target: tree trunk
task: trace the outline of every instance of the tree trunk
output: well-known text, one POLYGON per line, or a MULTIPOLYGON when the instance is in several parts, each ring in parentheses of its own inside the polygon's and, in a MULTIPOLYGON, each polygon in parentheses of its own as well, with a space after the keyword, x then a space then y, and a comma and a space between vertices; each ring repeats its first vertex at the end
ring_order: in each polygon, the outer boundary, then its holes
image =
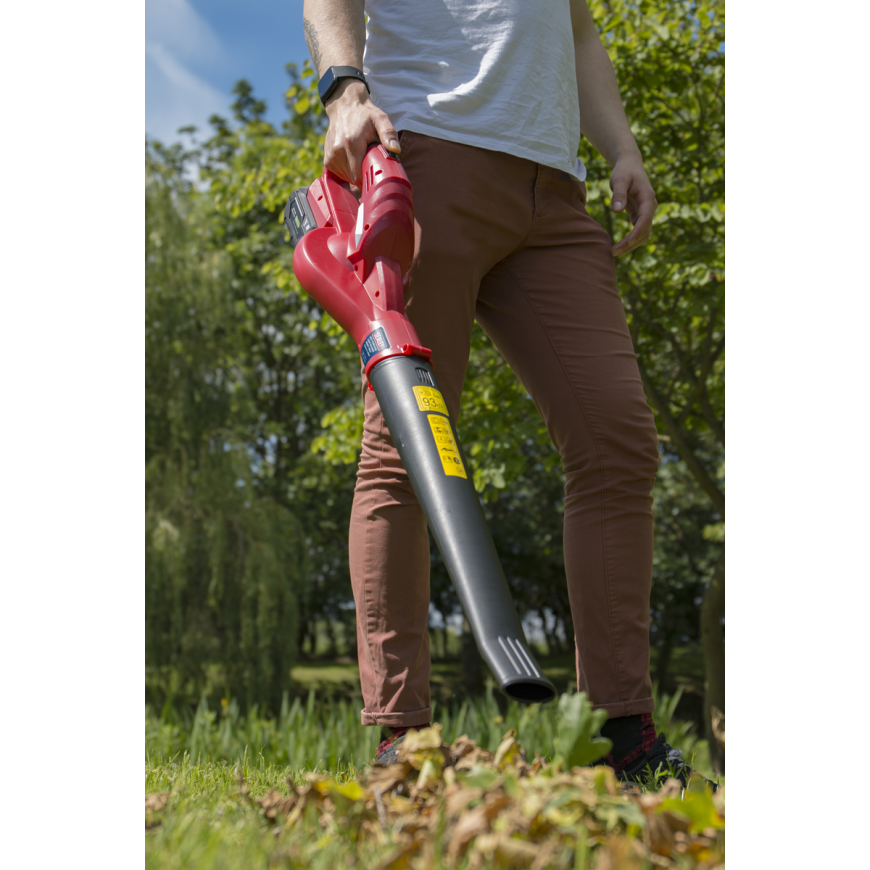
POLYGON ((573 621, 569 610, 568 615, 562 614, 561 619, 565 637, 565 653, 568 654, 576 655, 576 641, 573 621))
POLYGON ((658 652, 654 679, 657 683, 661 692, 670 691, 667 682, 670 661, 673 648, 673 641, 671 636, 668 636, 658 648, 658 652))
POLYGON ((315 619, 312 617, 306 621, 306 632, 309 643, 309 654, 312 658, 316 655, 317 649, 317 632, 315 619))
POLYGON ((543 626, 543 631, 547 648, 547 657, 558 655, 561 651, 560 645, 557 634, 558 621, 554 614, 552 628, 545 614, 541 610, 541 615, 543 626))
POLYGON ((715 773, 724 774, 725 762, 724 748, 719 746, 713 734, 711 710, 714 705, 721 711, 725 713, 725 645, 723 620, 725 605, 725 551, 724 546, 714 570, 713 575, 705 594, 701 609, 701 633, 705 663, 705 705, 704 712, 706 736, 710 747, 711 759, 715 773))
POLYGON ((478 695, 482 693, 484 686, 484 679, 485 665, 478 649, 467 620, 463 617, 461 643, 461 669, 463 690, 468 695, 478 695))
POLYGON ((358 639, 356 621, 355 618, 352 623, 344 622, 345 628, 344 634, 346 647, 346 654, 354 660, 358 660, 358 639))
POLYGON ((329 643, 327 654, 328 658, 335 658, 338 654, 337 639, 332 620, 328 614, 326 615, 325 626, 326 632, 329 643))

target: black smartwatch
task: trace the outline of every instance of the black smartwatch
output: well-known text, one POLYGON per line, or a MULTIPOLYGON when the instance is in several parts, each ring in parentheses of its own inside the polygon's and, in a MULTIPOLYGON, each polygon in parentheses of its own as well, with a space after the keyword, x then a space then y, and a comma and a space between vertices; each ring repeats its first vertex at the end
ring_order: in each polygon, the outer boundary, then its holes
POLYGON ((361 70, 348 66, 331 66, 320 79, 318 85, 318 89, 321 101, 325 105, 326 101, 337 87, 341 79, 348 78, 355 79, 362 82, 370 95, 370 89, 364 74, 361 70))

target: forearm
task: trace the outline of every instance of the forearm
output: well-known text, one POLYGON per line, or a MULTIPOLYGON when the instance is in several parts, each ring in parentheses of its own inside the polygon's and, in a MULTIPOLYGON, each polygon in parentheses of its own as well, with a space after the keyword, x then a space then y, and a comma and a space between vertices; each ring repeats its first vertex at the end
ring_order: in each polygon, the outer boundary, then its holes
POLYGON ((574 38, 575 44, 575 64, 581 125, 581 132, 613 167, 619 159, 630 155, 640 157, 640 153, 627 121, 612 64, 589 16, 587 21, 584 17, 579 23, 575 22, 574 38))
MULTIPOLYGON (((398 134, 386 114, 374 105, 364 84, 352 78, 343 78, 325 102, 329 124, 324 145, 324 163, 327 168, 349 182, 360 184, 362 160, 370 143, 379 142, 394 152, 401 151, 398 134)), ((331 66, 351 66, 362 71, 366 35, 364 9, 364 0, 304 0, 303 22, 307 44, 318 76, 322 76, 331 66)))
POLYGON ((304 29, 307 44, 317 75, 321 76, 330 66, 345 65, 362 69, 365 38, 364 0, 305 0, 303 8, 304 29))

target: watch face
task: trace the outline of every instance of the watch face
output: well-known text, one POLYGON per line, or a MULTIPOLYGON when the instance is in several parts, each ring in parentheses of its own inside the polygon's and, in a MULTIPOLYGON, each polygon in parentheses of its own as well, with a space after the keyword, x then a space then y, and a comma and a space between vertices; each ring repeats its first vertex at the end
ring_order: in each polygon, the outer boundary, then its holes
POLYGON ((335 84, 335 75, 332 67, 330 67, 319 81, 318 89, 321 100, 325 100, 335 84))
POLYGON ((326 101, 341 79, 346 78, 353 78, 362 82, 370 93, 369 86, 362 72, 353 67, 330 67, 321 78, 318 84, 318 90, 322 103, 326 101))

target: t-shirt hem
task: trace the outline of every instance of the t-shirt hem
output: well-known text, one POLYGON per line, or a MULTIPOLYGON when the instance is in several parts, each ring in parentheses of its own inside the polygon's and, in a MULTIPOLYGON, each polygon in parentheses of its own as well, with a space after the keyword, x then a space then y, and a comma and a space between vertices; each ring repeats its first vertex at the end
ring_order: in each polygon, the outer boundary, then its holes
MULTIPOLYGON (((430 126, 413 119, 396 123, 397 132, 405 130, 456 143, 498 152, 503 152, 539 164, 558 169, 579 178, 574 165, 568 157, 563 161, 558 161, 551 156, 538 153, 531 149, 524 148, 511 142, 498 141, 482 137, 478 137, 464 133, 430 126)), ((585 179, 585 168, 581 160, 580 165, 583 169, 583 174, 585 179)))

